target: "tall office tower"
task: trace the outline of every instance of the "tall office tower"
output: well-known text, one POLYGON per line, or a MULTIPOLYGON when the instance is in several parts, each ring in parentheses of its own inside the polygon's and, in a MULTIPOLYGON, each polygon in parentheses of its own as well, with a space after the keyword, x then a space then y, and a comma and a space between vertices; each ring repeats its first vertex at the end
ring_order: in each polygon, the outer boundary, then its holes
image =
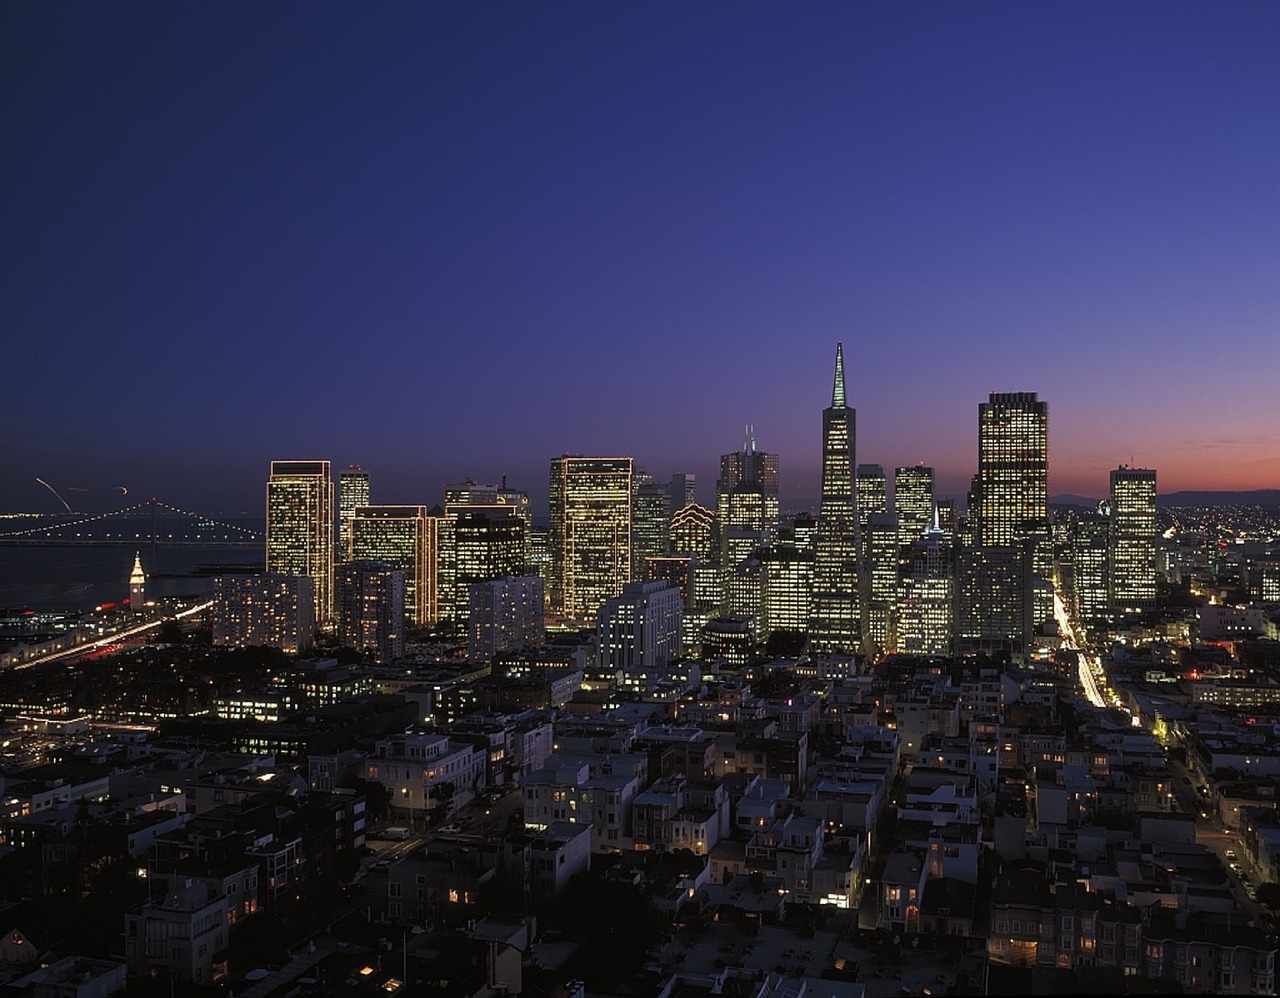
POLYGON ((364 506, 355 510, 349 524, 348 560, 380 562, 404 572, 405 610, 408 624, 432 626, 438 621, 439 601, 437 566, 438 518, 429 515, 426 506, 364 506))
POLYGON ((526 544, 530 546, 525 555, 525 562, 531 561, 532 555, 531 547, 533 526, 532 513, 528 492, 508 487, 505 474, 499 485, 480 485, 472 480, 445 486, 445 501, 444 508, 446 515, 452 515, 462 508, 484 508, 516 516, 525 524, 526 544))
POLYGON ((662 581, 625 583, 620 594, 604 600, 599 610, 597 626, 599 657, 602 671, 638 675, 653 676, 665 669, 680 655, 683 599, 678 589, 662 581))
POLYGON ((643 579, 646 559, 666 555, 669 550, 669 531, 671 515, 670 495, 668 486, 655 482, 647 472, 637 471, 634 486, 632 516, 632 578, 643 579))
POLYGON ((715 516, 714 512, 695 503, 691 503, 673 513, 670 528, 671 551, 675 553, 696 555, 704 565, 717 563, 715 536, 715 516))
POLYGON ((688 473, 675 473, 672 478, 668 487, 671 510, 679 510, 692 503, 697 503, 696 490, 696 479, 694 474, 688 473))
POLYGON ((566 455, 551 460, 549 499, 552 570, 551 593, 552 611, 576 621, 592 621, 605 601, 621 593, 624 584, 630 580, 631 560, 631 508, 633 461, 631 457, 590 457, 566 455))
POLYGON ((777 532, 779 512, 777 455, 758 450, 752 428, 748 426, 742 450, 721 457, 719 478, 717 482, 717 518, 720 531, 720 563, 727 571, 761 547, 771 543, 777 532))
POLYGON ((1111 533, 1111 521, 1109 515, 1100 510, 1076 516, 1070 538, 1068 570, 1064 574, 1067 579, 1071 613, 1088 635, 1104 624, 1110 613, 1110 587, 1108 577, 1108 551, 1111 533))
POLYGON ((764 569, 757 551, 735 563, 734 567, 722 569, 725 581, 726 609, 728 615, 749 621, 753 633, 757 641, 763 641, 765 637, 764 604, 764 569))
POLYGON ((449 566, 451 590, 448 602, 450 621, 465 622, 470 608, 470 590, 473 583, 528 574, 526 554, 529 547, 524 521, 512 510, 501 507, 455 507, 445 519, 445 527, 449 542, 447 559, 449 566))
POLYGON ((214 644, 235 647, 275 647, 290 653, 304 652, 312 646, 315 632, 314 581, 310 576, 289 576, 277 574, 262 574, 251 576, 218 576, 213 579, 212 638, 214 644))
POLYGON ((272 461, 267 489, 266 572, 270 573, 311 577, 314 584, 314 607, 317 627, 326 627, 332 618, 333 536, 333 487, 329 460, 314 461, 272 461))
POLYGON ((842 344, 838 344, 831 405, 823 411, 822 490, 819 514, 809 646, 816 653, 853 653, 861 651, 861 632, 859 586, 858 517, 855 481, 856 411, 846 405, 845 377, 842 344))
POLYGON ((945 532, 955 535, 957 531, 959 522, 959 516, 954 499, 935 499, 935 508, 939 527, 945 532))
POLYGON ((911 654, 934 655, 950 655, 953 647, 955 578, 954 546, 951 536, 942 530, 936 519, 910 547, 909 566, 900 600, 899 650, 911 654))
POLYGON ((934 468, 921 465, 895 468, 894 493, 894 507, 898 522, 900 548, 909 548, 930 528, 934 520, 934 468))
MULTIPOLYGON (((988 402, 979 405, 979 426, 977 546, 984 547, 1016 547, 1028 550, 1031 571, 1043 581, 1051 579, 1052 549, 1047 504, 1047 403, 1039 401, 1035 393, 991 393, 988 402)), ((1045 585, 1037 585, 1032 609, 1032 626, 1052 618, 1052 593, 1045 585)))
POLYGON ((545 631, 545 584, 540 576, 519 576, 471 583, 469 594, 468 654, 472 662, 492 662, 497 654, 543 643, 545 631))
POLYGON ((1157 491, 1155 470, 1130 468, 1123 465, 1110 473, 1111 534, 1109 547, 1111 612, 1118 615, 1153 608, 1156 598, 1156 541, 1157 527, 1156 504, 1157 491))
POLYGON ((784 530, 776 543, 761 551, 759 557, 763 570, 763 618, 765 637, 784 632, 802 635, 807 632, 810 615, 814 553, 812 549, 798 545, 794 531, 784 530))
POLYGON ((697 560, 695 556, 687 555, 668 555, 646 559, 643 581, 662 581, 679 589, 686 608, 693 608, 693 575, 697 560))
POLYGON ((403 657, 405 630, 405 572, 381 562, 356 559, 340 565, 336 573, 336 608, 337 634, 340 645, 370 655, 376 663, 390 662, 403 657))
POLYGON ((1032 628, 1033 575, 1027 550, 1022 547, 992 547, 960 549, 957 563, 955 624, 956 650, 958 654, 979 653, 1018 658, 1024 655, 1032 628))
POLYGON ((860 529, 865 531, 869 517, 874 514, 888 512, 887 481, 884 467, 878 464, 858 464, 855 475, 859 521, 860 529))
POLYGON ((867 522, 865 544, 866 555, 867 597, 866 625, 869 649, 881 653, 894 653, 897 649, 897 619, 900 566, 900 551, 896 516, 891 512, 872 513, 867 522))
POLYGON ((350 523, 357 508, 371 506, 371 498, 369 474, 357 465, 351 465, 339 473, 338 501, 339 515, 339 536, 338 561, 351 560, 350 547, 350 523))

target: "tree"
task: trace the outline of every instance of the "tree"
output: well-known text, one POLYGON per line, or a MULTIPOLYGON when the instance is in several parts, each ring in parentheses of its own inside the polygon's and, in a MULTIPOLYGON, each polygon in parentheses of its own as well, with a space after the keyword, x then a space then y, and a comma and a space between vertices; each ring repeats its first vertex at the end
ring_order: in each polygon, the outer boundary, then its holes
POLYGON ((437 821, 443 820, 448 815, 456 789, 455 785, 449 781, 445 781, 433 788, 431 796, 437 803, 429 811, 431 817, 437 821))
POLYGON ((1256 891, 1258 903, 1262 904, 1274 910, 1280 908, 1280 883, 1267 881, 1259 884, 1256 891))

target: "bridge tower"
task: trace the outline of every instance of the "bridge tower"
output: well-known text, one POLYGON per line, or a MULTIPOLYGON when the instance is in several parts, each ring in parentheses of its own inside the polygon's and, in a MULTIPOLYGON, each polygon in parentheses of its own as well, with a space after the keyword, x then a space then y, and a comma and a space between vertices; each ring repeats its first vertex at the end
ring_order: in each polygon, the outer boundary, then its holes
POLYGON ((142 567, 140 559, 140 552, 135 552, 135 560, 129 578, 130 610, 137 615, 142 612, 145 601, 145 591, 146 575, 142 567))

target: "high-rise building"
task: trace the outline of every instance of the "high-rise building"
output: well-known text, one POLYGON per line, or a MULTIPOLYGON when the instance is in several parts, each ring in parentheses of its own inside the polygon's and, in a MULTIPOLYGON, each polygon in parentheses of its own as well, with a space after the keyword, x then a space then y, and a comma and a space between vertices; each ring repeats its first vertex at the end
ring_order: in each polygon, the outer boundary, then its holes
POLYGON ((405 630, 405 572, 381 562, 371 561, 350 561, 339 566, 336 573, 336 606, 337 634, 340 645, 368 654, 377 663, 391 662, 403 657, 405 630))
POLYGON ((446 486, 439 559, 441 620, 462 624, 467 620, 470 606, 470 587, 473 582, 526 575, 533 560, 532 519, 527 493, 509 488, 504 477, 501 485, 479 485, 471 480, 446 486))
POLYGON ((339 515, 339 537, 338 560, 351 560, 350 547, 350 523, 357 508, 371 506, 370 475, 357 465, 351 465, 339 473, 338 501, 339 515))
POLYGON ((354 510, 348 525, 347 560, 380 562, 404 572, 405 610, 408 623, 432 627, 438 620, 437 550, 439 518, 430 516, 425 506, 363 506, 354 510))
POLYGON ((592 621, 605 601, 620 594, 631 573, 631 511, 633 460, 629 457, 591 457, 564 455, 550 461, 549 517, 552 563, 551 609, 572 620, 592 621))
POLYGON ((814 553, 812 549, 798 545, 793 530, 783 530, 777 542, 759 553, 759 557, 763 570, 763 612, 765 636, 786 632, 802 635, 807 632, 810 617, 814 553))
POLYGON ((748 426, 743 447, 740 451, 721 456, 720 476, 717 482, 717 519, 721 534, 719 555, 722 568, 729 570, 760 548, 772 542, 777 533, 779 512, 777 455, 758 450, 752 428, 748 426))
POLYGON ((886 473, 882 465, 876 464, 859 464, 856 469, 855 478, 860 529, 865 531, 869 517, 874 514, 888 512, 886 473))
POLYGON ((1011 547, 1026 551, 1033 580, 1029 610, 1032 627, 1052 618, 1052 592, 1047 583, 1052 572, 1052 547, 1047 504, 1048 459, 1047 452, 1048 408, 1034 393, 991 393, 988 402, 979 405, 979 437, 976 538, 978 547, 1011 547))
POLYGON ((1108 578, 1109 546, 1111 531, 1110 516, 1102 509, 1094 512, 1082 513, 1076 517, 1072 528, 1068 550, 1067 570, 1064 574, 1071 603, 1071 612, 1087 633, 1091 634, 1108 619, 1110 611, 1110 587, 1108 578))
POLYGON ((909 548, 908 569, 902 583, 902 594, 899 600, 899 617, 898 650, 910 654, 933 655, 950 655, 953 648, 955 580, 954 550, 951 536, 942 530, 934 521, 909 548))
POLYGON ((314 584, 314 606, 317 626, 325 627, 332 618, 333 540, 333 487, 329 460, 311 461, 272 461, 267 485, 266 548, 265 569, 269 573, 310 577, 314 584))
POLYGON ((695 555, 705 566, 718 562, 715 540, 715 515, 713 511, 696 503, 691 503, 673 513, 670 528, 671 549, 673 553, 695 555))
POLYGON ((468 653, 471 660, 477 662, 491 662, 498 654, 542 643, 544 638, 545 584, 540 576, 520 576, 471 582, 468 633, 468 653))
POLYGON ((696 490, 696 480, 695 475, 688 473, 676 473, 672 477, 669 487, 670 507, 673 511, 681 509, 691 503, 697 503, 696 490))
POLYGON ((681 653, 681 622, 684 600, 678 589, 664 582, 627 582, 620 594, 603 602, 598 615, 598 645, 601 669, 605 671, 653 676, 666 669, 681 653))
POLYGON ((894 508, 898 523, 900 548, 909 548, 930 529, 934 519, 934 468, 920 465, 895 469, 894 490, 894 508))
POLYGON ((1029 557, 1026 547, 1007 547, 985 546, 960 550, 957 564, 955 626, 956 650, 958 654, 978 653, 1019 658, 1025 653, 1032 631, 1031 609, 1034 586, 1029 557))
POLYGON ((1047 434, 1048 414, 1047 403, 1038 400, 1036 393, 991 393, 988 402, 979 405, 978 501, 977 542, 979 546, 1029 547, 1033 569, 1047 579, 1050 571, 1051 555, 1047 500, 1047 434))
POLYGON ((670 504, 670 491, 668 486, 655 482, 647 472, 637 471, 635 475, 632 514, 632 578, 637 579, 643 578, 646 558, 666 556, 669 550, 669 531, 672 508, 670 504))
POLYGON ((1110 473, 1110 507, 1109 572, 1111 612, 1116 615, 1140 611, 1154 606, 1156 598, 1156 546, 1157 524, 1156 499, 1156 471, 1149 469, 1138 469, 1122 466, 1110 473))
POLYGON ((314 581, 310 576, 291 576, 269 573, 250 576, 218 576, 213 579, 212 640, 215 645, 235 647, 275 647, 290 653, 304 652, 312 646, 315 632, 314 581))
POLYGON ((868 517, 865 540, 867 589, 866 626, 868 631, 867 640, 870 649, 885 653, 891 653, 897 650, 897 616, 900 567, 897 520, 893 512, 877 512, 868 517))
POLYGON ((811 621, 809 631, 811 649, 818 653, 855 653, 861 651, 861 632, 859 586, 858 516, 855 480, 856 434, 856 411, 847 405, 842 344, 838 344, 831 405, 823 411, 822 480, 818 525, 811 621))

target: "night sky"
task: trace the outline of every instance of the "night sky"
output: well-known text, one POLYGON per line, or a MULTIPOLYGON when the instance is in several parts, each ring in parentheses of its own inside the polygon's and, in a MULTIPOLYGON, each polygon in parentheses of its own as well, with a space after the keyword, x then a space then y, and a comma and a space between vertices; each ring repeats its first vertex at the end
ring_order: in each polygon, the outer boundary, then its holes
POLYGON ((829 403, 836 340, 844 340, 860 462, 937 466, 941 492, 962 494, 976 465, 977 406, 991 391, 1035 391, 1050 404, 1050 492, 1101 496, 1120 462, 1157 468, 1161 489, 1280 487, 1280 3, 1258 3, 261 3, 14 3, 0 5, 3 390, 0 394, 0 509, 58 510, 40 476, 80 509, 120 506, 121 488, 203 511, 261 510, 269 460, 325 458, 371 471, 375 502, 439 502, 445 481, 507 479, 545 509, 549 458, 564 452, 632 455, 660 479, 691 470, 711 503, 718 455, 736 449, 749 422, 761 448, 779 454, 784 500, 817 496, 822 408, 829 403))

